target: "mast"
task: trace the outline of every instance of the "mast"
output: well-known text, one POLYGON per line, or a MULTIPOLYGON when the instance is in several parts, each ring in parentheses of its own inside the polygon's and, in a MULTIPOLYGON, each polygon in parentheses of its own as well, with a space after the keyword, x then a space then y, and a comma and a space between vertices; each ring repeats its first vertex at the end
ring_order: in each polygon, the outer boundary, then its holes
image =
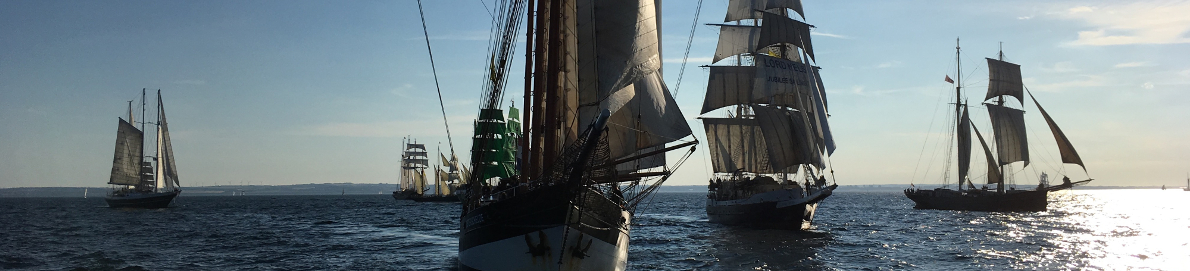
POLYGON ((533 120, 532 115, 533 110, 532 106, 533 90, 533 80, 535 77, 533 73, 535 60, 534 55, 535 44, 534 41, 535 21, 538 16, 534 11, 534 6, 535 0, 528 0, 525 6, 526 10, 526 37, 525 44, 526 48, 525 57, 525 76, 523 100, 524 110, 522 113, 521 130, 521 136, 518 140, 517 147, 517 151, 520 155, 520 160, 517 166, 522 176, 521 180, 525 180, 524 174, 528 172, 530 163, 531 165, 529 147, 529 137, 533 120))
MULTIPOLYGON (((961 69, 961 53, 960 38, 956 37, 956 85, 955 89, 956 93, 955 114, 957 123, 962 123, 961 104, 961 90, 962 86, 961 81, 962 76, 961 69)), ((960 172, 958 179, 958 185, 957 190, 963 190, 963 185, 965 176, 960 172)), ((956 125, 956 138, 960 132, 959 129, 963 129, 962 125, 956 125)), ((956 140, 956 144, 963 144, 958 140, 956 140)), ((957 151, 960 145, 956 145, 957 151)), ((963 166, 960 162, 960 167, 963 166)))

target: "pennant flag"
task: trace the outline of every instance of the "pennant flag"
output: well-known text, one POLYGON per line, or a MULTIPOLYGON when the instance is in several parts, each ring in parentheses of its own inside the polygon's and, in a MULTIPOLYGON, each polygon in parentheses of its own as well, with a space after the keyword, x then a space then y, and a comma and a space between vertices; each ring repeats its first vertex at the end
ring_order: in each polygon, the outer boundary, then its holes
POLYGON ((953 85, 954 82, 947 74, 944 80, 945 81, 949 83, 952 83, 953 85))

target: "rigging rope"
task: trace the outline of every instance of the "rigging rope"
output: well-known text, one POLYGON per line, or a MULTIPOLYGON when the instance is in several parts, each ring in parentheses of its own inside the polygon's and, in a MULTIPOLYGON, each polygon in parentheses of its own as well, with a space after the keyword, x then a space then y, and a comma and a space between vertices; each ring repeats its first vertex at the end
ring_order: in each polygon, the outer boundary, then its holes
POLYGON ((429 55, 429 57, 439 100, 441 110, 448 138, 448 142, 452 154, 454 154, 453 142, 451 137, 448 120, 445 111, 444 104, 439 83, 433 58, 433 56, 427 29, 421 0, 418 0, 419 13, 421 18, 421 21, 426 40, 427 48, 429 55))
POLYGON ((688 39, 686 46, 684 55, 678 77, 673 92, 673 96, 677 96, 680 89, 680 87, 691 48, 692 41, 697 28, 698 20, 703 0, 699 0, 697 3, 696 10, 693 23, 689 34, 688 39))

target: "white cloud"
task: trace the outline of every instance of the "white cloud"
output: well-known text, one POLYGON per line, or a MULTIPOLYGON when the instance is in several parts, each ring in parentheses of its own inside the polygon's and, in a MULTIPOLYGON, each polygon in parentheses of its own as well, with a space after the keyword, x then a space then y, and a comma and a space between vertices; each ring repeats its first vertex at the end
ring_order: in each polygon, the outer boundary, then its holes
POLYGON ((846 36, 842 35, 829 33, 820 31, 811 31, 811 35, 816 36, 822 36, 835 38, 846 39, 851 39, 851 37, 846 36))
POLYGON ((1033 18, 1035 16, 1029 15, 1031 16, 1020 16, 1016 18, 1019 20, 1029 20, 1033 18))
POLYGON ((1154 84, 1150 82, 1146 82, 1140 86, 1143 88, 1146 89, 1152 89, 1154 88, 1154 84))
POLYGON ((1120 63, 1113 66, 1116 68, 1125 68, 1138 67, 1153 66, 1153 64, 1148 62, 1128 62, 1126 63, 1120 63))
POLYGON ((189 79, 187 80, 180 80, 172 82, 175 84, 184 85, 202 85, 206 84, 206 80, 189 79))
POLYGON ((1068 9, 1064 12, 1056 12, 1058 16, 1073 20, 1084 21, 1092 30, 1079 31, 1077 39, 1068 43, 1070 45, 1088 45, 1093 46, 1139 44, 1165 44, 1190 43, 1190 38, 1186 35, 1190 30, 1190 17, 1184 14, 1190 14, 1190 2, 1161 3, 1157 2, 1138 2, 1134 3, 1114 4, 1112 6, 1096 7, 1080 6, 1068 9))
POLYGON ((400 86, 391 90, 389 92, 399 97, 407 98, 411 96, 407 94, 413 87, 413 85, 407 83, 400 86))
POLYGON ((1042 71, 1060 73, 1075 72, 1080 71, 1073 62, 1065 61, 1063 62, 1059 62, 1055 63, 1051 66, 1044 66, 1039 67, 1042 71))

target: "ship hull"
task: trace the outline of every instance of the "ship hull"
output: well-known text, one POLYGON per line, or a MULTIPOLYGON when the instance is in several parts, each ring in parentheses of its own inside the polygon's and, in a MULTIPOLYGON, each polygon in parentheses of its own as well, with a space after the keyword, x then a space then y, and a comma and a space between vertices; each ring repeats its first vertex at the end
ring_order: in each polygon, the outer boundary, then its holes
POLYGON ((731 200, 717 200, 712 198, 708 198, 706 209, 709 221, 713 223, 768 229, 807 230, 811 228, 814 215, 820 202, 831 195, 835 186, 820 190, 807 197, 800 197, 800 191, 787 189, 760 193, 745 199, 731 200))
POLYGON ((922 209, 977 211, 1002 212, 1023 211, 1047 211, 1047 190, 1020 190, 1003 193, 997 193, 993 191, 982 191, 978 190, 965 192, 961 192, 947 189, 937 189, 933 190, 906 190, 905 195, 916 203, 915 208, 922 209))
POLYGON ((399 191, 394 191, 392 194, 393 198, 397 200, 406 200, 410 199, 417 194, 414 191, 410 190, 401 190, 399 191))
POLYGON ((108 195, 105 199, 110 208, 166 208, 181 191, 171 191, 169 192, 147 193, 131 193, 119 195, 108 195))
POLYGON ((442 196, 418 196, 410 197, 410 199, 416 202, 460 202, 460 198, 455 195, 446 195, 442 196))
POLYGON ((459 245, 459 270, 626 270, 630 213, 611 200, 591 190, 582 196, 560 186, 544 187, 472 210, 462 217, 462 232, 459 245))

